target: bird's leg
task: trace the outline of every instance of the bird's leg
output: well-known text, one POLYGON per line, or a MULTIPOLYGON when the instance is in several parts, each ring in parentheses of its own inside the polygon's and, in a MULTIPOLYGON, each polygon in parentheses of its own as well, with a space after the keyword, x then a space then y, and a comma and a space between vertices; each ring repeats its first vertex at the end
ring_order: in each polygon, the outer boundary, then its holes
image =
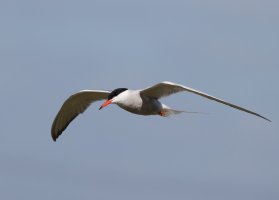
POLYGON ((159 111, 161 112, 157 113, 161 116, 165 117, 166 115, 167 114, 163 111, 159 111))

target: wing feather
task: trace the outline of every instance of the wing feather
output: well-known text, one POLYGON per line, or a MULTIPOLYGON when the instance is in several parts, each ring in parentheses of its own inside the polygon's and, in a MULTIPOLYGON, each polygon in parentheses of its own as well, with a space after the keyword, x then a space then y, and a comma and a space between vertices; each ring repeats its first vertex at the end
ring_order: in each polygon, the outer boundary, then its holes
POLYGON ((109 91, 93 90, 84 90, 70 96, 63 104, 61 108, 57 114, 53 122, 51 130, 51 134, 54 141, 58 138, 67 127, 77 116, 85 111, 90 105, 92 103, 96 101, 102 100, 107 98, 110 92, 109 91))
POLYGON ((184 91, 187 91, 204 97, 211 100, 221 103, 239 110, 255 115, 264 119, 271 122, 270 120, 257 113, 244 108, 234 104, 228 102, 216 97, 210 95, 195 89, 181 85, 175 83, 169 82, 162 82, 155 85, 142 90, 141 89, 141 94, 147 96, 159 99, 163 97, 169 96, 169 95, 184 91))

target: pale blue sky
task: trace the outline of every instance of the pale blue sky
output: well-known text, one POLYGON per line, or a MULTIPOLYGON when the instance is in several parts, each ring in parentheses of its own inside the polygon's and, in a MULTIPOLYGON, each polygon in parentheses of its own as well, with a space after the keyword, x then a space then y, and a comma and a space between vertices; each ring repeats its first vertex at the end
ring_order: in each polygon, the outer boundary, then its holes
POLYGON ((37 1, 1 0, 0 5, 0 88, 1 94, 0 175, 0 199, 10 200, 51 199, 151 200, 189 199, 194 200, 246 200, 279 199, 279 144, 278 109, 279 95, 278 90, 279 58, 279 2, 274 0, 196 1, 173 0, 169 1, 150 0, 132 1, 125 0, 75 1, 37 1), (55 144, 51 139, 50 132, 52 121, 63 102, 69 95, 83 89, 99 89, 110 90, 120 87, 143 88, 164 80, 172 81, 192 87, 256 111, 271 119, 272 123, 187 93, 180 94, 166 98, 163 102, 177 109, 207 112, 211 115, 192 115, 184 114, 173 118, 145 117, 130 114, 113 105, 99 111, 100 102, 95 103, 72 123, 55 144))

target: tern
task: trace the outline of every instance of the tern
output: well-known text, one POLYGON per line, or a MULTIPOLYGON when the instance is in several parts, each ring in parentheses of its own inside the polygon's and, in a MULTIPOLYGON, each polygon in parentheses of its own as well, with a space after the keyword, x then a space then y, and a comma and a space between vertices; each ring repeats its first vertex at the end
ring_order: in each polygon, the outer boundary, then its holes
POLYGON ((54 141, 58 138, 71 122, 73 120, 80 114, 84 112, 93 102, 101 100, 107 100, 100 106, 99 110, 111 104, 115 104, 127 111, 135 114, 144 115, 150 115, 169 116, 169 115, 182 113, 183 111, 173 109, 160 102, 159 99, 176 93, 185 91, 193 93, 214 101, 221 103, 234 108, 254 115, 264 119, 271 122, 270 120, 263 116, 257 113, 236 105, 228 102, 195 89, 178 84, 170 82, 165 81, 144 89, 138 90, 133 90, 125 88, 118 88, 112 91, 113 92, 102 90, 83 90, 72 95, 64 102, 61 108, 55 118, 52 125, 51 132, 52 137, 54 141))

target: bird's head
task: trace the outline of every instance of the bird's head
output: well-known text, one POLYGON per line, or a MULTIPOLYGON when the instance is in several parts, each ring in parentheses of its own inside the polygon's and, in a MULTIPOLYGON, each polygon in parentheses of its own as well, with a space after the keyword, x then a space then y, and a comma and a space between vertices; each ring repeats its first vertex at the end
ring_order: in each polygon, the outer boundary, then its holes
POLYGON ((110 104, 115 103, 119 102, 118 101, 118 95, 123 92, 129 89, 125 88, 118 88, 114 90, 108 95, 108 96, 107 100, 103 103, 99 109, 99 110, 105 107, 110 104))

